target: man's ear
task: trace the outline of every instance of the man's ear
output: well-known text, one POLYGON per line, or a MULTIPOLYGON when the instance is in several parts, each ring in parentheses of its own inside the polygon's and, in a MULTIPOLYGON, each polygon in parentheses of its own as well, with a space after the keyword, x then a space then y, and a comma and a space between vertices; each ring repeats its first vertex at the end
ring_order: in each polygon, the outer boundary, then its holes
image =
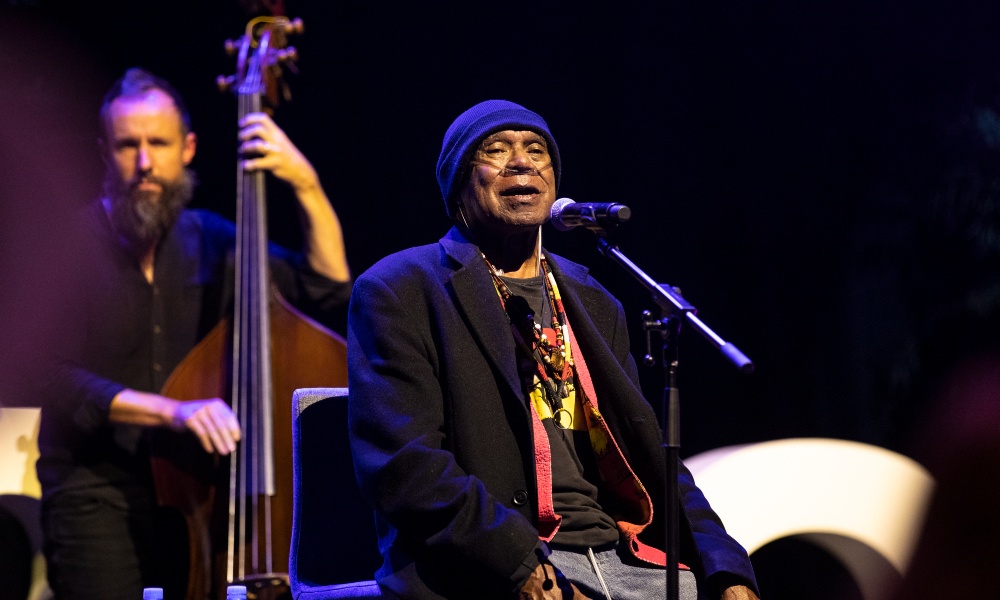
POLYGON ((184 165, 188 166, 195 156, 197 144, 197 135, 193 132, 188 132, 185 136, 183 143, 182 157, 184 165))

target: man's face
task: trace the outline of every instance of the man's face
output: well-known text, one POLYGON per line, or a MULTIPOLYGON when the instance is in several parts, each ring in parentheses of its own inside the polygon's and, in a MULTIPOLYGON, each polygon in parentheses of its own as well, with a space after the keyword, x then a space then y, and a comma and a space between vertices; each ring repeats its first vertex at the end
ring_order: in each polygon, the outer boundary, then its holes
POLYGON ((556 193, 554 169, 545 138, 535 132, 506 130, 492 134, 484 139, 470 160, 470 176, 460 195, 461 209, 467 224, 473 230, 486 229, 496 233, 509 233, 522 232, 536 228, 548 219, 556 193))
POLYGON ((120 233, 133 241, 144 245, 155 243, 171 225, 190 197, 193 185, 192 176, 185 170, 195 154, 196 136, 188 131, 185 135, 180 115, 170 96, 160 90, 152 90, 138 97, 119 97, 109 107, 105 124, 104 152, 107 165, 105 191, 112 201, 112 217, 120 233))

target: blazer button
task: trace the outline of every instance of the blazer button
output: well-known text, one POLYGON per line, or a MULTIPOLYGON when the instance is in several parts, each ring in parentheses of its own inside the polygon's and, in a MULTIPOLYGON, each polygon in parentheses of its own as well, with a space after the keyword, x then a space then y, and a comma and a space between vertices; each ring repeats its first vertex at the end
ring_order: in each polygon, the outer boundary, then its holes
POLYGON ((514 494, 512 501, 515 506, 523 506, 527 503, 528 499, 528 495, 526 491, 522 490, 517 490, 514 494))

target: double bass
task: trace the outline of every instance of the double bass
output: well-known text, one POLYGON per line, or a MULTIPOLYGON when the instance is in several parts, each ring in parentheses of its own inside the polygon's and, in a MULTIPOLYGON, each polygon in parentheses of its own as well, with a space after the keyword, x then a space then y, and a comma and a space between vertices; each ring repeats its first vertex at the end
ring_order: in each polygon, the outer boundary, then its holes
MULTIPOLYGON (((287 568, 291 537, 292 495, 291 396, 299 387, 338 387, 347 385, 346 346, 342 338, 295 310, 276 291, 269 280, 265 180, 263 171, 245 172, 238 158, 234 302, 233 315, 217 324, 174 370, 160 393, 173 399, 188 400, 216 397, 227 399, 241 424, 243 436, 230 458, 206 454, 191 436, 164 431, 152 448, 153 477, 159 504, 181 510, 188 526, 189 564, 186 600, 224 599, 227 584, 246 584, 251 598, 264 600, 290 598, 287 568)), ((252 112, 272 109, 279 99, 288 99, 287 88, 281 80, 282 69, 297 58, 295 48, 287 45, 288 35, 302 32, 302 21, 281 16, 252 18, 240 40, 227 42, 227 49, 238 56, 236 74, 222 80, 219 85, 236 91, 239 119, 252 112)))

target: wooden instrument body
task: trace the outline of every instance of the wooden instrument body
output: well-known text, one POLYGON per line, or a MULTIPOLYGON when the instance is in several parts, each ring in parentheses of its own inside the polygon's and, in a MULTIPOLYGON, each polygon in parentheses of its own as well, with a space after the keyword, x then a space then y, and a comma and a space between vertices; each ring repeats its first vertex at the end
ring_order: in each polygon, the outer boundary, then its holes
MULTIPOLYGON (((291 540, 292 482, 291 398, 295 389, 302 387, 338 387, 347 385, 346 346, 343 339, 295 310, 276 292, 272 292, 269 304, 274 402, 275 495, 271 499, 270 525, 274 563, 284 571, 287 566, 291 540)), ((154 481, 160 504, 177 508, 184 514, 188 524, 190 563, 187 599, 224 598, 226 581, 229 459, 207 454, 190 434, 162 432, 153 454, 154 481)), ((229 398, 231 386, 231 321, 227 319, 215 326, 174 371, 164 386, 162 394, 180 401, 215 397, 229 398)), ((262 516, 255 525, 259 532, 268 526, 262 516)), ((247 572, 259 575, 273 575, 258 571, 247 564, 247 572)), ((251 540, 243 540, 247 553, 251 552, 251 540)))

